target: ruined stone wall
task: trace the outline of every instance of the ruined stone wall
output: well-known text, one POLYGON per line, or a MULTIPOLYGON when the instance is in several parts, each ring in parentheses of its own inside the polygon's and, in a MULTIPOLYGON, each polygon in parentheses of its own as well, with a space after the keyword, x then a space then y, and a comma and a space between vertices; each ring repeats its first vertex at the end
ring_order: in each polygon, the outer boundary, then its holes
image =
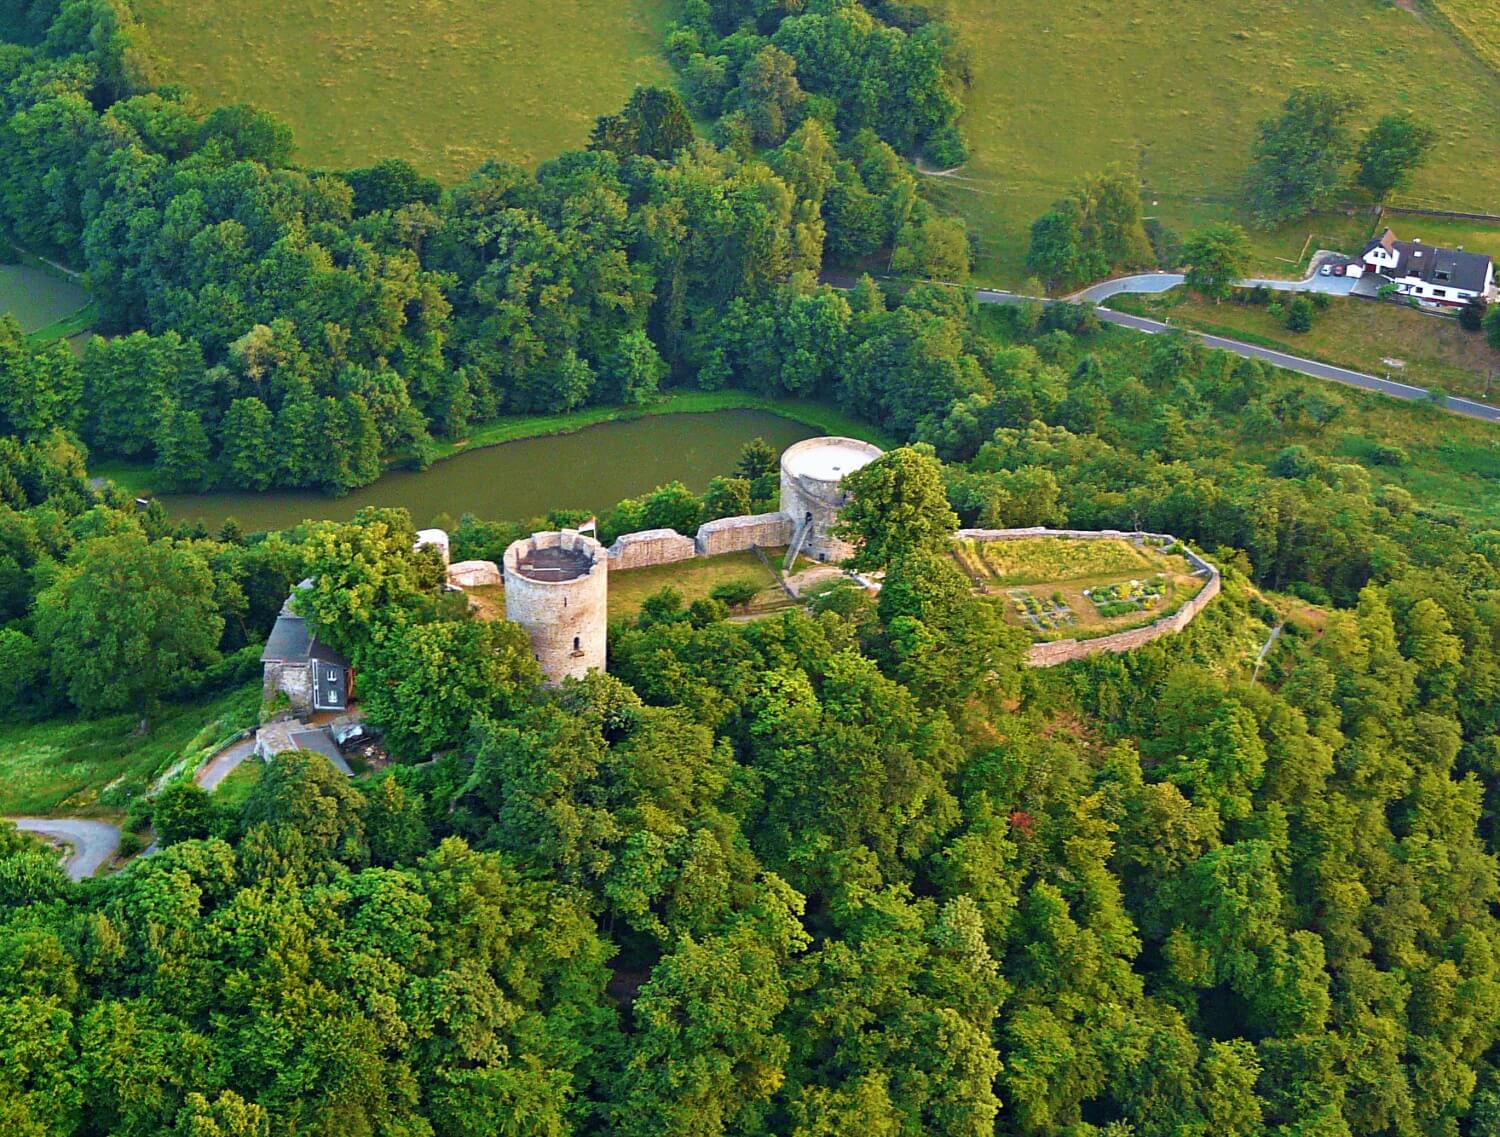
POLYGON ((573 530, 535 534, 513 543, 505 552, 503 570, 507 618, 527 629, 535 655, 548 682, 555 684, 570 676, 582 679, 590 670, 606 670, 607 591, 609 556, 598 542, 573 530), (587 571, 570 580, 539 580, 523 575, 518 568, 523 555, 533 550, 559 547, 584 554, 589 560, 587 571))
POLYGON ((708 522, 698 528, 695 544, 699 556, 713 556, 745 551, 757 546, 764 548, 784 547, 790 543, 794 528, 793 518, 783 512, 724 518, 708 522))
POLYGON ((470 560, 453 563, 449 566, 447 576, 448 582, 456 587, 468 588, 499 585, 503 582, 500 568, 493 562, 485 560, 470 560))
POLYGON ((609 548, 608 553, 611 570, 618 571, 668 564, 692 558, 699 555, 695 541, 669 528, 660 528, 621 535, 609 548))
POLYGON ((279 661, 268 661, 264 664, 263 683, 263 703, 274 699, 279 692, 287 695, 293 713, 300 716, 312 713, 313 689, 312 666, 307 663, 287 663, 279 661))
MULTIPOLYGON (((1033 667, 1049 667, 1103 653, 1124 653, 1164 637, 1177 634, 1186 628, 1221 591, 1222 583, 1220 569, 1183 545, 1180 549, 1181 554, 1205 580, 1204 588, 1177 611, 1145 626, 1088 640, 1071 639, 1035 644, 1026 653, 1026 663, 1033 667)), ((1048 537, 1088 540, 1129 540, 1165 548, 1179 543, 1171 535, 1119 530, 1060 530, 1036 527, 1024 529, 996 530, 967 529, 957 531, 957 538, 983 542, 1048 537)))

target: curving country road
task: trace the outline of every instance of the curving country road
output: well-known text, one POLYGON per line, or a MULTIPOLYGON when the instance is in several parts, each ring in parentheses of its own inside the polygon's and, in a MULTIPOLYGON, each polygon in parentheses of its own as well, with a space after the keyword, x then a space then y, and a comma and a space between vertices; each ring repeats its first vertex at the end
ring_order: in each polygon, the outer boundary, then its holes
MULTIPOLYGON (((1286 370, 1410 401, 1427 401, 1431 394, 1424 388, 1246 343, 1104 308, 1096 308, 1096 315, 1101 321, 1148 334, 1182 332, 1194 336, 1207 345, 1247 358, 1257 359, 1286 370)), ((1077 300, 1092 301, 1129 292, 1164 292, 1182 283, 1183 278, 1176 274, 1144 274, 1103 282, 1075 295, 1077 300)), ((1500 423, 1500 407, 1454 396, 1446 396, 1441 404, 1454 413, 1489 422, 1500 423)), ((991 304, 1052 303, 1057 302, 1017 294, 981 289, 976 292, 978 302, 991 304)), ((1304 286, 1308 281, 1247 281, 1251 285, 1262 283, 1288 290, 1304 286)))
POLYGON ((9 819, 20 829, 68 844, 72 850, 64 865, 66 873, 72 880, 77 881, 93 876, 104 865, 114 858, 120 844, 120 830, 115 826, 102 821, 65 818, 14 817, 9 819))

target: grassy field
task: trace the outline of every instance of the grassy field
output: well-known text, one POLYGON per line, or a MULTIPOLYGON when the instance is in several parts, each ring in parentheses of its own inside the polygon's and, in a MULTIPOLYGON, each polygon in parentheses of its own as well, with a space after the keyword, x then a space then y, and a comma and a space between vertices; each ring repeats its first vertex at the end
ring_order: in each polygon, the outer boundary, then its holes
POLYGON ((1492 67, 1500 71, 1500 9, 1484 0, 1427 0, 1439 15, 1447 20, 1477 55, 1492 67))
POLYGON ((671 71, 659 53, 671 0, 245 0, 239 3, 208 3, 203 0, 137 0, 136 8, 146 25, 165 80, 185 84, 210 105, 248 101, 281 115, 295 129, 302 163, 341 169, 401 156, 441 178, 455 180, 492 155, 530 166, 586 141, 596 116, 619 109, 636 84, 668 81, 671 71))
MULTIPOLYGON (((1079 177, 1118 161, 1139 169, 1149 188, 1147 210, 1183 232, 1233 214, 1258 121, 1276 112, 1291 86, 1320 79, 1364 96, 1364 120, 1406 106, 1442 131, 1438 150, 1410 188, 1414 202, 1445 208, 1500 212, 1500 188, 1488 173, 1500 163, 1500 76, 1485 67, 1435 19, 1407 12, 1383 0, 1145 0, 1125 6, 1094 0, 954 0, 953 15, 972 51, 974 75, 965 121, 976 156, 955 178, 927 178, 929 192, 965 215, 980 244, 980 279, 1011 286, 1020 282, 1029 223, 1079 177)), ((1345 223, 1317 217, 1256 238, 1263 259, 1295 258, 1308 236, 1345 223)))
POLYGON ((1351 298, 1336 298, 1319 314, 1310 333, 1292 333, 1264 307, 1228 303, 1217 305, 1177 291, 1145 301, 1143 310, 1159 318, 1166 315, 1175 323, 1284 349, 1294 353, 1424 386, 1481 399, 1500 397, 1500 353, 1490 347, 1484 334, 1463 331, 1455 318, 1432 315, 1401 306, 1351 298), (1400 361, 1400 367, 1386 361, 1400 361))
MULTIPOLYGON (((608 614, 611 619, 634 619, 646 598, 669 586, 681 593, 685 604, 707 597, 718 584, 729 582, 749 582, 758 586, 759 591, 743 614, 758 615, 788 607, 793 603, 777 583, 775 577, 754 553, 747 551, 644 568, 610 572, 609 581, 608 614)), ((493 585, 464 590, 482 619, 500 619, 505 616, 504 585, 493 585)), ((766 553, 772 564, 779 564, 784 551, 771 549, 766 553)))
POLYGON ((192 764, 216 750, 220 744, 257 720, 261 695, 259 681, 199 703, 166 707, 145 736, 135 736, 136 716, 124 715, 94 721, 55 719, 38 723, 0 725, 0 814, 36 814, 111 815, 121 812, 129 798, 143 792, 153 778, 182 761, 192 764))
MULTIPOLYGON (((749 606, 749 612, 756 614, 791 606, 791 602, 762 562, 751 551, 706 558, 698 558, 673 564, 611 573, 609 584, 609 614, 611 619, 635 617, 646 598, 666 587, 674 588, 682 594, 685 603, 708 597, 713 588, 721 583, 746 581, 756 584, 760 590, 749 606)), ((777 551, 767 551, 772 563, 778 563, 777 551)))

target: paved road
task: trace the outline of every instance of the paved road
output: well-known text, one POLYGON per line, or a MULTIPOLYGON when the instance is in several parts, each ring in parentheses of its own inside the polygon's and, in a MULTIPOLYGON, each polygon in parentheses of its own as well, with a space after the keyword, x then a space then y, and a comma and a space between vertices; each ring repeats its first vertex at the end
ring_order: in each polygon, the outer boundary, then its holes
POLYGON ((220 751, 201 767, 196 776, 197 784, 207 792, 212 793, 226 776, 255 751, 256 740, 253 735, 234 743, 220 751))
MULTIPOLYGON (((1181 328, 1165 323, 1100 307, 1095 313, 1101 321, 1149 334, 1184 330, 1208 345, 1243 357, 1258 359, 1284 369, 1312 377, 1327 380, 1409 401, 1421 401, 1429 398, 1429 392, 1423 388, 1238 341, 1181 328)), ((1444 400, 1444 406, 1456 414, 1500 424, 1500 407, 1448 395, 1444 400)), ((979 290, 976 295, 980 303, 1016 304, 1035 299, 1010 293, 979 290)), ((1144 278, 1121 278, 1125 281, 1141 280, 1155 282, 1172 274, 1154 274, 1144 278)), ((1165 291, 1173 285, 1141 289, 1145 291, 1165 291)), ((1139 290, 1126 287, 1110 294, 1139 290)), ((1114 281, 1094 288, 1121 283, 1114 281)))
POLYGON ((117 827, 102 821, 62 818, 17 817, 9 819, 20 829, 65 842, 72 847, 72 852, 65 863, 64 868, 70 878, 76 881, 92 876, 115 856, 120 842, 120 832, 117 827))

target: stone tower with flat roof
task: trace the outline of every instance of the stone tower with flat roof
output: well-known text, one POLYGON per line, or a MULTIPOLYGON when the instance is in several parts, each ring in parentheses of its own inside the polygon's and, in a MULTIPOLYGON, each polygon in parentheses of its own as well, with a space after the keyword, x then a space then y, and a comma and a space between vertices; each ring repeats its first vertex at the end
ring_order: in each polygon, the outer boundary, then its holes
POLYGON ((832 529, 848 496, 839 487, 843 477, 869 464, 884 453, 871 443, 844 437, 817 437, 797 443, 783 452, 780 465, 780 503, 782 511, 790 517, 794 526, 792 544, 786 560, 789 568, 798 553, 821 561, 840 562, 855 554, 853 546, 833 535, 832 529))
POLYGON ((582 678, 592 670, 606 670, 608 554, 599 542, 574 530, 537 533, 512 543, 505 552, 503 566, 506 618, 525 628, 547 682, 554 685, 569 677, 582 678))

